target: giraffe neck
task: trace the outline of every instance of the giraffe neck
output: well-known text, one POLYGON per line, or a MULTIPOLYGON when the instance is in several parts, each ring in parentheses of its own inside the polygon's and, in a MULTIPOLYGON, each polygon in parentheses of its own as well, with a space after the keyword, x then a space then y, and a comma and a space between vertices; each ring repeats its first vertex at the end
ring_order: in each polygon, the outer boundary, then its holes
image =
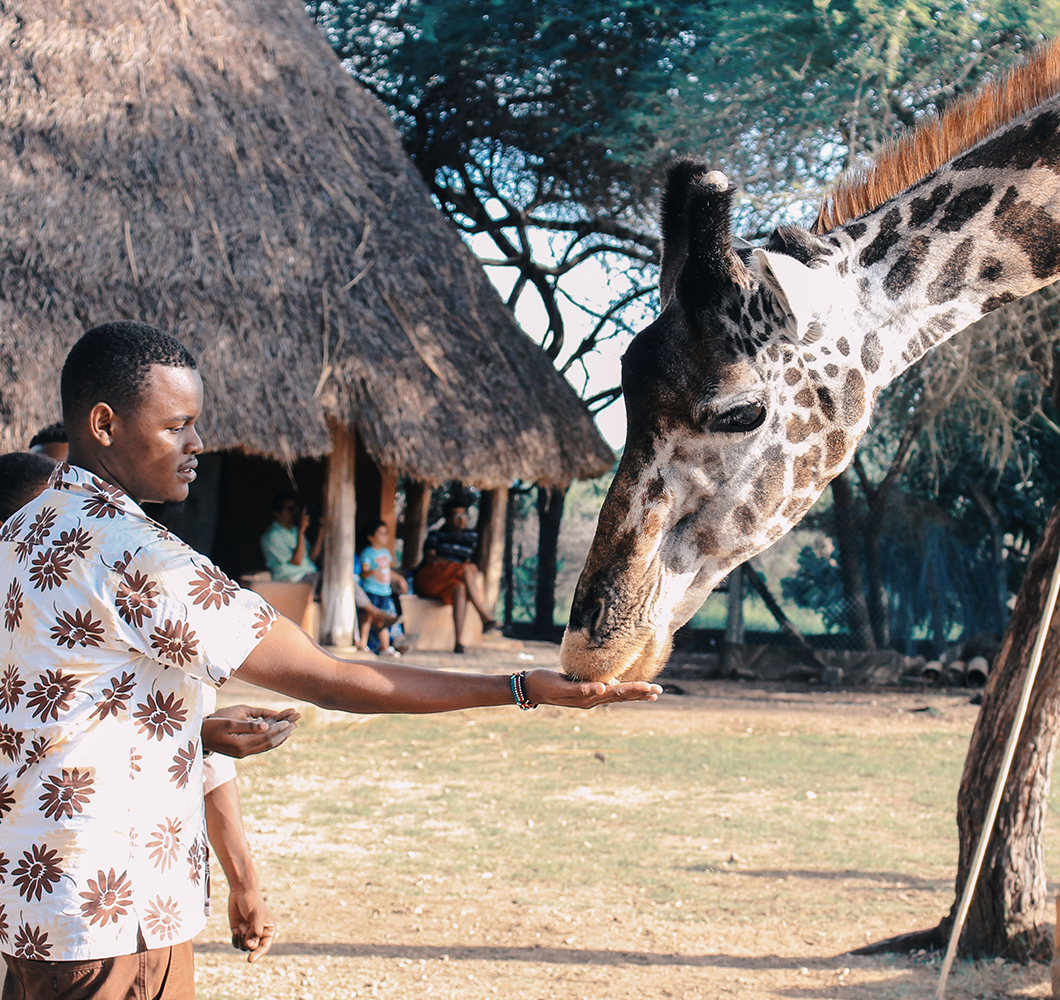
POLYGON ((848 316, 835 318, 850 324, 852 348, 859 349, 867 384, 877 389, 897 376, 925 353, 999 306, 1041 288, 1060 276, 1060 99, 1058 95, 1018 118, 876 209, 822 237, 838 250, 837 272, 844 276, 849 292, 848 316))

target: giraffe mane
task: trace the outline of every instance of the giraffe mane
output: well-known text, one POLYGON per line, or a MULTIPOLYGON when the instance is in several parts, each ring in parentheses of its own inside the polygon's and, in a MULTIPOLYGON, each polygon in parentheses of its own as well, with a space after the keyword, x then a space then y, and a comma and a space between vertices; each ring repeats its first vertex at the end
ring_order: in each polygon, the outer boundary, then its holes
POLYGON ((823 234, 872 210, 903 191, 1009 122, 1060 91, 1060 39, 1039 47, 1027 62, 950 106, 941 116, 928 119, 903 136, 886 145, 867 170, 855 170, 842 177, 825 196, 812 229, 814 233, 823 234))

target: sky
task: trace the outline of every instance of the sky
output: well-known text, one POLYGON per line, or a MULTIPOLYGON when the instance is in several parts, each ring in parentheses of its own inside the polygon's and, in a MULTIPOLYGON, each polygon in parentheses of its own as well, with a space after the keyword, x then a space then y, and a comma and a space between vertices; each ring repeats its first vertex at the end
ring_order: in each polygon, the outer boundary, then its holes
MULTIPOLYGON (((629 337, 618 337, 602 342, 596 350, 585 359, 588 378, 580 367, 571 368, 570 379, 579 395, 586 398, 619 384, 621 377, 621 357, 629 343, 629 337)), ((602 308, 613 298, 607 290, 608 277, 605 269, 588 260, 564 278, 564 287, 572 297, 602 308)), ((539 297, 527 290, 520 298, 514 311, 520 326, 540 344, 549 324, 539 297)), ((603 437, 614 450, 620 450, 625 443, 626 427, 624 402, 621 398, 595 415, 597 425, 603 437)), ((564 316, 566 353, 559 356, 561 364, 592 328, 594 319, 561 298, 560 307, 564 316)), ((486 267, 486 272, 503 297, 507 298, 517 275, 516 268, 486 267)), ((469 244, 485 258, 497 252, 487 240, 478 246, 473 238, 469 244)), ((644 326, 650 320, 646 311, 644 326)))

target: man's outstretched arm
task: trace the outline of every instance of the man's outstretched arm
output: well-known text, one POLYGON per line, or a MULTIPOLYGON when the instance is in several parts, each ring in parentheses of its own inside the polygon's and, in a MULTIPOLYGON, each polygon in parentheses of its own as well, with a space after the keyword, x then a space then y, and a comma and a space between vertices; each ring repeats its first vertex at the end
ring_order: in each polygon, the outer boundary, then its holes
MULTIPOLYGON (((240 667, 234 676, 288 696, 311 702, 325 709, 335 709, 364 714, 381 713, 417 714, 514 704, 508 675, 475 674, 428 669, 385 661, 372 662, 343 660, 326 652, 296 625, 281 616, 240 667)), ((644 681, 609 685, 598 682, 572 682, 553 670, 538 669, 526 673, 525 693, 529 702, 585 709, 618 701, 656 700, 662 688, 644 681)))

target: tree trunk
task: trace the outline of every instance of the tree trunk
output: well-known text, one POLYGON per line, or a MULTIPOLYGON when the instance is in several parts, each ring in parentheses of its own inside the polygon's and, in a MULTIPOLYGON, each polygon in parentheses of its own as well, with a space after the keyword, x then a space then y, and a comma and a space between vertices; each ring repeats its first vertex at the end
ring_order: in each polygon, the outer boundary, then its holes
POLYGON ((890 646, 889 619, 886 590, 883 583, 880 552, 882 523, 886 501, 885 496, 870 505, 864 537, 864 547, 867 605, 868 616, 876 647, 882 649, 890 646))
POLYGON ((538 566, 535 608, 535 631, 541 639, 551 638, 554 628, 555 594, 558 554, 558 541, 566 490, 538 487, 537 502, 539 526, 538 566))
MULTIPOLYGON (((1060 616, 1053 615, 1039 671, 994 830, 961 939, 960 954, 968 957, 999 956, 1021 961, 1047 961, 1052 949, 1045 923, 1050 917, 1043 857, 1042 838, 1054 753, 1059 733, 1058 702, 1060 695, 1060 616)), ((997 774, 1036 637, 1060 543, 1060 503, 1054 509, 1035 550, 983 695, 983 705, 972 734, 960 787, 957 816, 960 848, 956 885, 957 899, 961 895, 997 774)), ((946 923, 950 927, 956 911, 956 902, 946 923)))
POLYGON ((861 567, 853 494, 846 470, 832 480, 831 487, 833 499, 834 531, 838 542, 840 567, 847 613, 848 630, 857 647, 864 650, 875 650, 876 646, 870 622, 861 567))

